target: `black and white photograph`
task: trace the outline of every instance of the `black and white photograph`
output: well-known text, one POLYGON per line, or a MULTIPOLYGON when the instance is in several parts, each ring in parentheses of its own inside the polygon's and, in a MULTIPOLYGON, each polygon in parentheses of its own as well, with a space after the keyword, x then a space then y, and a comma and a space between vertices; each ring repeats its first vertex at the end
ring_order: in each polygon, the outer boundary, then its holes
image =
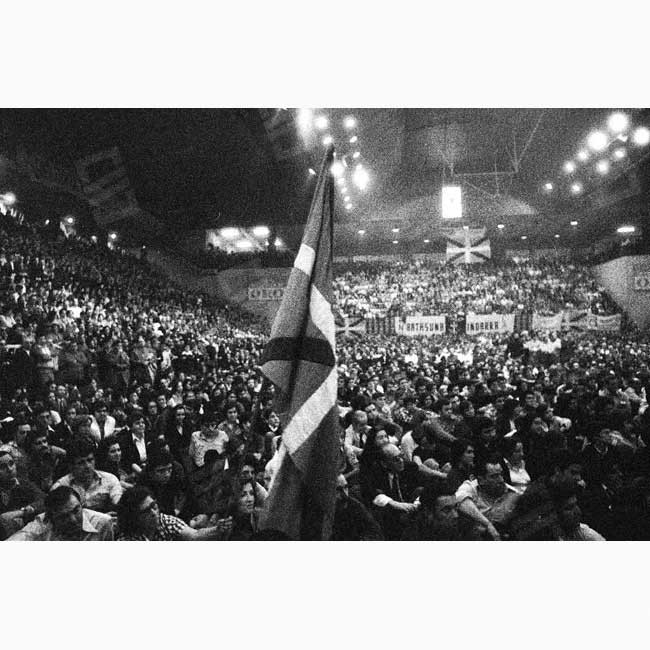
POLYGON ((427 642, 455 647, 627 647, 641 642, 645 619, 650 506, 650 98, 645 87, 644 24, 633 7, 596 4, 582 9, 554 2, 528 8, 506 2, 438 7, 268 4, 210 7, 193 2, 146 7, 119 0, 108 8, 70 2, 3 8, 3 69, 0 105, 0 548, 3 552, 0 606, 8 645, 179 647, 202 644, 261 646, 270 650, 315 647, 399 648, 427 642))
POLYGON ((508 109, 321 108, 2 110, 2 126, 2 421, 2 539, 10 541, 207 540, 650 541, 650 335, 650 223, 650 108, 508 109))

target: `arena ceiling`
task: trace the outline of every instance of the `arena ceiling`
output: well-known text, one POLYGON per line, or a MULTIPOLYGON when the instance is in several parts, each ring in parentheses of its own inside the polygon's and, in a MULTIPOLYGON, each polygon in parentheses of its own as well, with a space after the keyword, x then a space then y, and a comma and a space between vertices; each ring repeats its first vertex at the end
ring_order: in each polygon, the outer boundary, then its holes
MULTIPOLYGON (((614 109, 418 108, 377 108, 315 109, 308 120, 302 111, 285 108, 256 109, 232 108, 224 109, 59 109, 1 110, 4 132, 65 148, 72 160, 115 146, 119 148, 140 207, 176 229, 240 225, 273 224, 298 237, 310 200, 314 179, 308 169, 318 167, 325 135, 332 137, 339 156, 348 164, 348 177, 359 162, 368 171, 369 185, 361 192, 348 180, 351 210, 344 209, 343 194, 337 193, 337 249, 354 251, 360 245, 358 229, 365 229, 365 249, 393 242, 393 228, 400 227, 400 243, 438 237, 442 226, 440 192, 443 184, 461 185, 463 193, 463 225, 484 226, 494 235, 514 241, 524 236, 543 244, 558 233, 564 241, 586 241, 610 232, 612 225, 605 217, 613 203, 625 204, 632 218, 637 218, 647 186, 645 149, 620 141, 627 154, 624 160, 613 161, 607 174, 599 174, 593 167, 603 154, 593 154, 573 175, 562 171, 564 162, 574 160, 592 131, 607 128, 607 119, 614 109), (578 176, 582 185, 581 195, 573 195, 570 188, 578 176), (317 128, 316 118, 327 118, 327 127, 317 128), (346 129, 345 118, 354 117, 355 125, 346 129), (579 216, 579 230, 568 223, 579 216), (553 191, 544 190, 545 183, 552 183, 553 191)), ((646 110, 620 108, 630 117, 633 127, 649 122, 646 110)))

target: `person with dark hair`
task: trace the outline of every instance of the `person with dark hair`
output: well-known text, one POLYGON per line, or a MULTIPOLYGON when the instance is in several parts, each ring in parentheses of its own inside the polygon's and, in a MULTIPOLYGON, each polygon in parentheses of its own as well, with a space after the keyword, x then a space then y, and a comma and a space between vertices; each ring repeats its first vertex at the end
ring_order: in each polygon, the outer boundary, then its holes
POLYGON ((222 429, 220 430, 217 425, 218 417, 215 412, 209 410, 204 414, 201 424, 201 429, 192 433, 189 451, 189 455, 194 468, 199 468, 203 466, 205 453, 210 449, 214 449, 220 454, 224 454, 229 438, 228 434, 222 429))
POLYGON ((31 521, 35 515, 43 511, 43 506, 45 495, 39 488, 26 478, 18 477, 17 466, 9 447, 1 445, 0 450, 0 541, 5 539, 31 521))
POLYGON ((444 482, 436 481, 426 485, 420 497, 420 508, 413 522, 404 532, 402 539, 412 541, 458 541, 462 539, 455 493, 444 482))
POLYGON ((182 468, 179 463, 175 462, 168 449, 156 449, 150 454, 145 471, 139 475, 139 484, 148 488, 157 502, 162 513, 179 517, 186 518, 188 501, 188 484, 182 468))
POLYGON ((62 414, 62 420, 54 429, 54 433, 50 438, 50 443, 64 449, 71 443, 74 437, 73 425, 77 415, 77 407, 69 403, 62 414))
POLYGON ((108 413, 108 405, 103 401, 97 401, 94 406, 94 415, 92 418, 91 429, 91 433, 94 439, 97 444, 105 437, 113 435, 115 432, 116 422, 115 418, 108 413))
POLYGON ((585 524, 581 523, 582 513, 578 503, 576 484, 572 481, 561 481, 554 484, 551 489, 551 496, 556 512, 561 531, 560 536, 560 541, 604 541, 605 538, 585 524))
POLYGON ((475 432, 474 445, 477 464, 489 456, 499 452, 499 443, 496 434, 496 428, 495 421, 489 417, 484 415, 476 417, 474 422, 475 432))
POLYGON ((114 475, 120 482, 123 489, 131 487, 135 484, 135 477, 133 472, 127 471, 122 461, 122 450, 117 436, 110 436, 102 440, 97 449, 96 454, 96 465, 97 469, 114 475))
POLYGON ((436 403, 435 408, 437 415, 431 422, 434 434, 437 440, 448 447, 456 440, 454 432, 458 423, 458 419, 453 413, 453 405, 448 399, 442 398, 436 403))
POLYGON ((424 435, 421 437, 419 445, 413 450, 412 459, 418 474, 420 485, 425 484, 432 480, 445 480, 451 468, 449 461, 450 456, 447 445, 440 443, 435 432, 433 422, 425 422, 420 425, 421 430, 424 435))
POLYGON ((233 524, 229 539, 233 541, 248 541, 258 531, 259 525, 258 519, 261 504, 257 499, 254 480, 237 481, 234 485, 232 508, 232 516, 233 524))
POLYGON ((112 512, 122 495, 123 489, 117 477, 110 473, 95 469, 95 448, 91 441, 84 439, 79 439, 69 446, 68 456, 71 472, 60 479, 52 486, 53 490, 60 486, 72 487, 77 493, 83 506, 101 512, 112 512))
POLYGON ((331 538, 335 541, 353 541, 382 540, 383 536, 379 525, 365 506, 349 494, 348 483, 345 477, 341 474, 337 477, 336 500, 331 538))
POLYGON ((473 471, 475 460, 475 454, 474 445, 472 441, 468 439, 458 439, 451 445, 450 458, 451 469, 447 475, 446 480, 447 487, 454 492, 458 489, 462 483, 469 480, 473 480, 473 471))
POLYGON ((524 454, 523 442, 516 436, 511 436, 502 440, 504 477, 507 484, 511 485, 522 494, 531 482, 531 478, 526 469, 524 454))
POLYGON ((168 443, 172 454, 176 460, 180 462, 187 468, 188 451, 190 444, 192 432, 191 425, 187 416, 187 409, 181 403, 172 409, 163 431, 164 431, 164 436, 168 443))
POLYGON ((65 450, 49 444, 47 436, 40 428, 29 432, 26 443, 28 455, 27 462, 29 480, 45 492, 49 491, 55 481, 65 473, 66 454, 65 450))
POLYGON ((214 450, 208 450, 204 457, 204 465, 196 470, 191 477, 189 503, 189 510, 193 517, 199 516, 205 519, 219 512, 225 512, 224 500, 227 496, 223 485, 228 482, 225 466, 226 458, 214 450))
POLYGON ((227 539, 232 529, 232 517, 219 520, 216 525, 200 529, 194 529, 177 517, 161 513, 158 505, 148 488, 140 485, 125 491, 120 500, 117 510, 117 516, 119 527, 119 541, 181 541, 220 540, 227 539))
POLYGON ((472 438, 474 434, 476 414, 474 404, 469 400, 462 400, 458 405, 458 410, 459 416, 453 430, 453 434, 456 439, 461 438, 472 438))
POLYGON ((37 516, 19 531, 9 537, 9 541, 112 541, 114 535, 112 518, 106 514, 83 508, 80 498, 74 489, 67 486, 57 486, 45 497, 45 512, 37 516))
POLYGON ((268 495, 267 491, 256 479, 258 464, 257 460, 253 454, 246 454, 243 458, 239 471, 238 477, 239 481, 254 481, 255 494, 256 500, 260 505, 263 505, 268 495))
POLYGON ((598 484, 602 479, 608 465, 617 460, 617 455, 615 450, 611 444, 611 433, 610 429, 604 428, 596 428, 590 436, 590 442, 585 448, 582 454, 582 462, 584 470, 584 477, 588 487, 598 484))
POLYGON ((486 532, 489 537, 494 540, 499 540, 501 536, 500 530, 504 532, 514 511, 519 495, 512 490, 504 481, 501 463, 501 457, 496 453, 476 463, 476 473, 477 479, 465 481, 456 492, 459 512, 467 518, 481 533, 486 532))
POLYGON ((139 411, 134 411, 129 418, 129 427, 120 431, 117 437, 121 448, 123 465, 131 472, 138 474, 142 472, 147 462, 146 429, 146 421, 144 415, 139 411))

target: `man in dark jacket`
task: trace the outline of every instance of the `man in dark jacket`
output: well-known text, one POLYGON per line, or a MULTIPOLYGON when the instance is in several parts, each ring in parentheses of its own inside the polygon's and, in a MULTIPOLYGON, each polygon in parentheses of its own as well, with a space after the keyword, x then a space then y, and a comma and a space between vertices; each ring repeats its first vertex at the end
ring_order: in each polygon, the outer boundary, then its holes
POLYGON ((335 514, 331 539, 335 541, 349 541, 382 540, 383 538, 379 525, 363 504, 349 495, 347 480, 341 473, 337 479, 335 514))

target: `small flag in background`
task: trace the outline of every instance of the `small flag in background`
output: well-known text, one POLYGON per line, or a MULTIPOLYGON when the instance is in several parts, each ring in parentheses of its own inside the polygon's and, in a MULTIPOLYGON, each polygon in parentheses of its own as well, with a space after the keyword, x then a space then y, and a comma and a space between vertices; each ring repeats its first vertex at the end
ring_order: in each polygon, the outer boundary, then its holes
POLYGON ((467 264, 485 262, 491 258, 491 252, 490 241, 486 234, 486 228, 474 229, 458 229, 451 232, 446 236, 447 241, 446 256, 447 262, 451 262, 456 264, 463 263, 467 264))
POLYGON ((262 360, 262 372, 276 387, 276 405, 284 426, 276 470, 261 519, 261 528, 281 531, 293 539, 327 539, 330 533, 334 507, 339 447, 339 428, 337 406, 337 376, 335 354, 335 324, 332 309, 332 258, 334 193, 331 169, 334 149, 330 147, 323 160, 301 245, 293 266, 262 360))
POLYGON ((362 338, 366 332, 366 325, 364 317, 350 317, 341 315, 335 316, 336 335, 346 338, 362 338))

